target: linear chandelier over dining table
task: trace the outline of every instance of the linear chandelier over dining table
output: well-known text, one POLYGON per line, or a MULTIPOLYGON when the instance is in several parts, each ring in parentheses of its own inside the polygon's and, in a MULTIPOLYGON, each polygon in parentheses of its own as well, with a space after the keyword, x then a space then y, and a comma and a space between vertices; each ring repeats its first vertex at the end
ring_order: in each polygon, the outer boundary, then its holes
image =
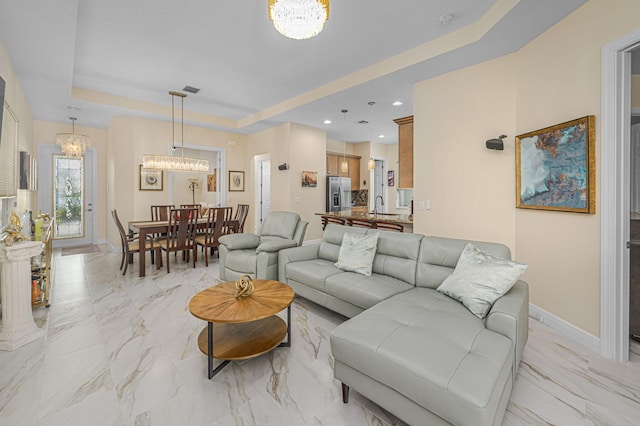
POLYGON ((170 91, 169 93, 172 97, 172 101, 171 105, 172 111, 172 150, 175 154, 176 149, 175 140, 175 109, 174 100, 176 96, 181 97, 181 156, 148 154, 143 155, 143 169, 161 170, 179 172, 196 172, 205 173, 209 171, 209 161, 201 159, 186 157, 184 155, 184 98, 188 95, 178 92, 170 91))

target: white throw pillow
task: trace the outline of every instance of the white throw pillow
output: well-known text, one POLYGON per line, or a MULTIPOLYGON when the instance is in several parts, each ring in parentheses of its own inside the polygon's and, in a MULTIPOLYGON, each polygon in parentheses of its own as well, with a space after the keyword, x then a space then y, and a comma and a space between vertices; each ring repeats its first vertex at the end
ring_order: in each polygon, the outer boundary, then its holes
POLYGON ((486 316, 495 301, 506 293, 526 270, 527 265, 490 255, 482 251, 472 244, 468 243, 462 253, 453 272, 436 290, 464 304, 473 314, 482 319, 486 316))
POLYGON ((344 271, 355 272, 367 276, 371 276, 372 269, 372 265, 376 252, 378 236, 378 232, 371 232, 362 235, 345 232, 339 253, 338 260, 334 265, 338 268, 344 271))

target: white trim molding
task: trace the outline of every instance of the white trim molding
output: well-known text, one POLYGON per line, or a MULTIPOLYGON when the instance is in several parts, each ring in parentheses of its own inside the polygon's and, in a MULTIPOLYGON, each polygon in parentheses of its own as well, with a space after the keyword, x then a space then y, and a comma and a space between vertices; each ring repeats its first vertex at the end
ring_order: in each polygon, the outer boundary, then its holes
POLYGON ((579 344, 596 353, 600 353, 601 344, 600 339, 560 318, 531 303, 529 306, 529 317, 538 321, 548 326, 552 329, 558 332, 561 336, 579 344))
POLYGON ((629 235, 629 216, 630 162, 629 158, 630 118, 631 113, 630 100, 630 52, 640 41, 640 30, 636 30, 602 47, 602 88, 600 157, 601 155, 601 277, 600 330, 601 356, 616 361, 627 361, 629 354, 629 252, 625 245, 629 235))

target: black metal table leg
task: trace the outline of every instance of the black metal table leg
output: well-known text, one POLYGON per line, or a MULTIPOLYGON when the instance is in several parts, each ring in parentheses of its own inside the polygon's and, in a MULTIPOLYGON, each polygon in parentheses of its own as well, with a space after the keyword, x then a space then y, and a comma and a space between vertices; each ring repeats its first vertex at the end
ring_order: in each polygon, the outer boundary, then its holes
POLYGON ((287 340, 286 342, 282 342, 278 347, 290 347, 292 339, 291 338, 291 303, 287 308, 287 340))
POLYGON ((214 369, 213 366, 213 322, 208 322, 207 330, 208 336, 208 349, 207 353, 208 363, 208 378, 211 379, 227 365, 231 361, 227 360, 224 361, 214 369))

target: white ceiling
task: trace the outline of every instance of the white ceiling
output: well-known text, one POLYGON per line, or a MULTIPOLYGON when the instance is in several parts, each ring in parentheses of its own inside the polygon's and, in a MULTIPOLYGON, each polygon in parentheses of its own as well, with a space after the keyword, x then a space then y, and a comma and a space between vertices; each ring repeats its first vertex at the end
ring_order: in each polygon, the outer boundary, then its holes
POLYGON ((181 90, 186 84, 202 90, 186 99, 185 109, 210 116, 211 120, 187 116, 186 123, 247 134, 288 121, 326 129, 330 138, 354 142, 369 140, 396 142, 397 129, 392 119, 413 114, 412 84, 430 77, 516 51, 587 0, 365 0, 334 0, 331 4, 331 16, 320 36, 302 42, 282 37, 267 18, 267 0, 0 0, 0 39, 7 50, 35 119, 66 123, 71 115, 79 117, 77 124, 105 128, 114 116, 133 115, 169 119, 151 108, 132 108, 125 102, 106 102, 98 92, 164 106, 170 105, 169 90, 181 90), (436 44, 472 28, 477 32, 485 21, 492 24, 478 41, 436 44), (396 55, 413 59, 410 48, 419 53, 412 66, 395 66, 387 59, 396 55), (447 25, 440 25, 439 16, 450 13, 455 19, 447 25), (89 97, 72 95, 72 88, 89 90, 89 97), (437 54, 424 54, 435 46, 441 46, 437 54), (405 102, 401 107, 390 106, 395 99, 405 102), (220 126, 220 116, 233 124, 220 126), (323 125, 324 119, 332 119, 333 125, 323 125), (506 13, 492 21, 498 10, 506 13), (347 108, 346 118, 339 110, 347 108), (366 119, 370 124, 356 124, 366 119))

